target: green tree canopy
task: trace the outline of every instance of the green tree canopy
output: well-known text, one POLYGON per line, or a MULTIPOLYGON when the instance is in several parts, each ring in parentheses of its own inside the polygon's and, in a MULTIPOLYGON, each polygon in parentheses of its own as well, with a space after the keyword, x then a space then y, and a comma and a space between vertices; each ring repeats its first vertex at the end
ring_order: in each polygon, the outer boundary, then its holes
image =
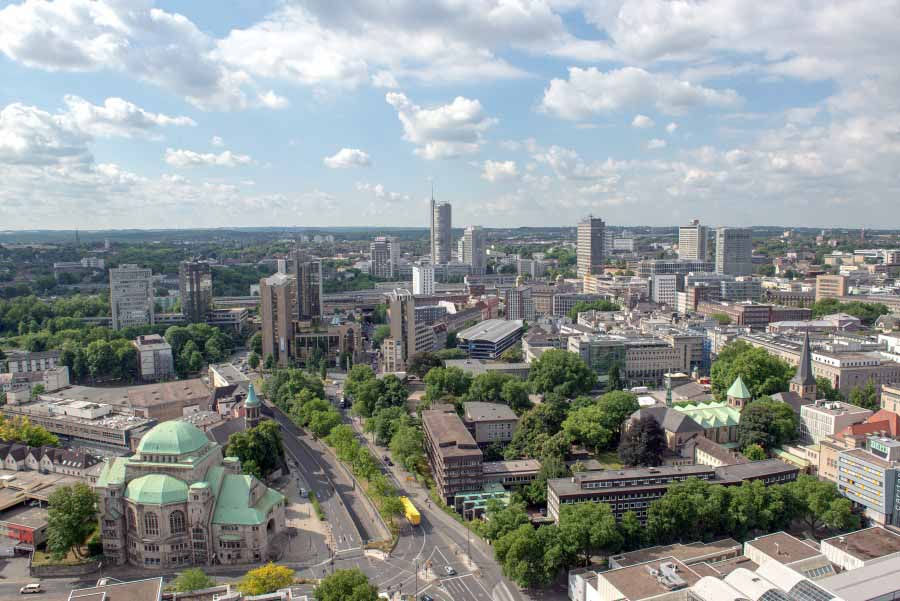
POLYGON ((273 420, 265 420, 255 427, 245 431, 231 434, 226 451, 227 455, 238 457, 245 473, 254 475, 260 479, 264 478, 277 468, 283 455, 283 445, 281 437, 281 426, 273 420))
POLYGON ((573 398, 591 391, 597 380, 597 376, 584 362, 577 354, 562 350, 553 349, 545 352, 531 365, 529 379, 535 392, 541 394, 553 393, 566 398, 573 398))
POLYGON ((365 574, 357 568, 345 570, 338 570, 323 579, 314 590, 313 595, 316 601, 378 601, 378 588, 371 584, 365 574))
POLYGON ((744 448, 742 454, 748 459, 752 461, 759 461, 767 459, 767 454, 764 448, 758 444, 751 444, 744 448))
POLYGON ((271 593, 283 588, 290 586, 293 582, 294 576, 294 571, 287 567, 275 564, 271 562, 263 566, 248 571, 238 585, 238 589, 246 595, 261 595, 271 593))
POLYGON ((617 311, 621 309, 620 305, 608 300, 598 300, 596 301, 579 301, 568 311, 567 316, 573 321, 577 321, 578 313, 590 311, 592 310, 605 312, 612 311, 617 311))
POLYGON ((624 540, 616 526, 616 519, 607 503, 579 503, 562 506, 559 521, 559 537, 566 556, 575 560, 566 562, 567 566, 576 563, 583 565, 589 565, 592 556, 601 552, 611 554, 620 551, 624 540))
POLYGON ((189 568, 180 573, 171 585, 176 592, 189 592, 197 590, 201 590, 215 586, 215 581, 199 568, 189 568))
POLYGON ((742 378, 753 398, 774 394, 788 389, 789 382, 796 370, 786 362, 762 349, 753 347, 744 341, 738 340, 730 343, 724 347, 713 364, 711 371, 712 389, 717 398, 724 401, 727 391, 739 375, 742 378))
POLYGON ((437 357, 434 353, 428 352, 415 353, 407 363, 407 372, 419 378, 424 378, 430 369, 443 366, 442 360, 437 357))
POLYGON ((857 386, 850 391, 848 400, 850 404, 874 411, 878 411, 881 407, 878 395, 878 391, 873 381, 870 379, 863 387, 857 386))
POLYGON ((662 462, 662 456, 666 446, 665 433, 654 417, 645 415, 634 422, 624 433, 618 449, 619 458, 625 465, 634 466, 659 466, 662 462))
POLYGON ((472 382, 472 377, 458 368, 454 367, 445 368, 439 367, 429 371, 424 380, 426 387, 426 392, 425 397, 430 401, 436 401, 448 395, 457 397, 461 397, 468 392, 472 382))
POLYGON ((97 526, 97 496, 89 486, 83 483, 77 483, 71 486, 64 486, 51 493, 48 503, 47 549, 57 558, 63 558, 71 549, 80 556, 80 548, 97 526))
POLYGON ((746 405, 743 410, 738 428, 738 441, 740 448, 745 448, 751 445, 759 445, 768 451, 793 440, 797 437, 798 419, 792 408, 787 404, 772 400, 770 397, 763 397, 746 405))

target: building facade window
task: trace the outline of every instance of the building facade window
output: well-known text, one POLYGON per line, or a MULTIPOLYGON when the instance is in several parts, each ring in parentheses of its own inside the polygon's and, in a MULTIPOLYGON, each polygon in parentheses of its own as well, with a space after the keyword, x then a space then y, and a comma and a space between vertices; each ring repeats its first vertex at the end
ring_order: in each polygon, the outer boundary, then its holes
POLYGON ((169 520, 170 522, 170 532, 173 534, 179 534, 184 533, 186 529, 184 512, 177 510, 170 514, 169 520))
POLYGON ((144 515, 144 531, 145 535, 150 536, 159 536, 159 523, 156 514, 152 513, 148 513, 144 515))

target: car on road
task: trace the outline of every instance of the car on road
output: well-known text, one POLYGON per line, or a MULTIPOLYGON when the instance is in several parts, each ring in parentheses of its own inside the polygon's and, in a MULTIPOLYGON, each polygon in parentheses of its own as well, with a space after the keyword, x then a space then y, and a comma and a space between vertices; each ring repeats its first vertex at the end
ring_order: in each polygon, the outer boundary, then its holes
POLYGON ((305 488, 300 487, 299 489, 299 493, 301 498, 306 498, 308 497, 308 493, 305 488))
POLYGON ((457 573, 455 569, 451 566, 445 566, 444 571, 447 576, 453 576, 457 573))
POLYGON ((20 588, 20 594, 32 594, 41 593, 44 591, 41 587, 40 583, 30 583, 20 588))
POLYGON ((428 594, 422 594, 420 597, 420 601, 434 601, 434 598, 428 594))
POLYGON ((382 458, 385 464, 389 466, 393 466, 393 463, 390 458, 386 455, 385 454, 382 458))

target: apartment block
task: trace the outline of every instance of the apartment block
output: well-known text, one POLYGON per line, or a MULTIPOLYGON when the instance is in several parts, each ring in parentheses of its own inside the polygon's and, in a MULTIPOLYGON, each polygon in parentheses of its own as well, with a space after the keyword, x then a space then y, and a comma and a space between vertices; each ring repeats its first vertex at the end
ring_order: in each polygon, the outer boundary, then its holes
POLYGON ((482 471, 483 455, 477 443, 458 415, 453 410, 430 409, 422 412, 422 420, 427 455, 432 468, 436 486, 445 502, 451 503, 456 493, 481 490, 482 485, 482 471))
POLYGON ((603 273, 604 263, 604 233, 605 225, 602 219, 590 216, 577 223, 577 277, 603 273))
POLYGON ((132 342, 137 351, 140 376, 142 380, 151 382, 172 379, 175 375, 174 363, 171 346, 162 336, 154 334, 139 337, 132 342))
POLYGON ((112 320, 112 329, 118 330, 128 327, 150 325, 155 324, 154 303, 154 290, 152 280, 152 271, 148 268, 141 268, 133 264, 124 264, 109 270, 110 284, 110 305, 112 320))
POLYGON ((825 299, 842 297, 848 295, 848 277, 841 275, 818 275, 816 278, 816 283, 815 300, 817 301, 825 299))

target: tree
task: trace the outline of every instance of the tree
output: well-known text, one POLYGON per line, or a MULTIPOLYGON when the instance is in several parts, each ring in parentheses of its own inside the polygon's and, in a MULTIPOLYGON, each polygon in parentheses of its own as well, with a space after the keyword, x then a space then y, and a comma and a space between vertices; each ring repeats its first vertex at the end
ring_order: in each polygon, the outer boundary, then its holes
POLYGON ((19 442, 32 447, 51 446, 58 446, 59 440, 57 436, 49 432, 40 426, 32 424, 28 418, 24 416, 16 416, 10 417, 0 416, 0 440, 7 442, 19 442))
POLYGON ((767 454, 764 448, 758 444, 751 444, 744 448, 742 453, 745 457, 751 461, 759 461, 767 459, 767 454))
POLYGON ((407 365, 407 372, 421 379, 425 377, 428 372, 433 368, 443 366, 442 361, 436 357, 433 353, 427 352, 417 353, 411 357, 407 365))
POLYGON ((429 371, 424 380, 426 387, 426 392, 425 397, 430 401, 434 402, 448 395, 460 397, 464 395, 469 391, 472 381, 472 377, 458 368, 454 367, 445 368, 439 367, 429 371))
POLYGON ((798 424, 798 419, 792 408, 787 404, 775 401, 768 396, 749 403, 743 410, 738 428, 738 442, 741 449, 756 444, 768 451, 796 439, 798 424))
POLYGON ((581 444, 593 450, 601 450, 608 447, 614 439, 615 432, 610 430, 606 425, 606 417, 602 408, 597 404, 593 404, 570 411, 562 425, 563 431, 571 438, 573 442, 581 444))
POLYGON ((878 397, 878 392, 873 381, 871 379, 862 387, 856 386, 850 391, 849 400, 850 404, 874 411, 880 410, 880 403, 878 397))
POLYGON ((525 497, 533 504, 541 504, 546 503, 547 485, 548 480, 563 477, 568 475, 568 470, 565 464, 563 454, 550 449, 548 444, 548 448, 540 455, 540 460, 541 466, 538 473, 535 478, 523 491, 525 497))
POLYGON ((728 496, 725 487, 694 478, 672 484, 662 498, 656 500, 649 506, 646 527, 649 540, 657 544, 664 544, 677 540, 688 542, 699 540, 708 540, 726 530, 724 526, 728 518, 727 514, 728 496))
POLYGON ((316 438, 326 438, 334 428, 341 424, 342 420, 341 414, 335 408, 330 408, 326 411, 318 411, 313 413, 310 418, 309 425, 309 429, 316 438))
POLYGON ((638 419, 624 432, 618 451, 619 458, 624 464, 632 466, 659 466, 662 462, 662 455, 666 447, 665 434, 658 422, 651 416, 647 415, 638 419))
POLYGON ((621 309, 620 305, 608 300, 598 300, 596 301, 579 301, 567 312, 567 317, 573 321, 577 321, 578 313, 586 312, 592 310, 604 312, 613 311, 617 311, 621 309))
POLYGON ((822 377, 816 377, 817 398, 822 398, 830 402, 842 402, 845 400, 839 390, 834 389, 829 379, 822 377))
POLYGON ((503 351, 500 356, 500 360, 507 363, 521 363, 524 359, 523 352, 520 344, 516 344, 503 351))
POLYGON ((47 548, 57 558, 63 558, 71 549, 80 557, 80 548, 97 526, 97 496, 87 484, 77 483, 72 486, 64 486, 51 493, 48 504, 47 548))
POLYGON ((378 601, 378 588, 371 584, 365 574, 357 568, 344 570, 338 570, 320 581, 314 590, 313 595, 316 601, 378 601))
POLYGON ((621 381, 620 367, 618 363, 613 363, 608 372, 607 391, 613 391, 620 390, 623 386, 622 379, 621 381))
POLYGON ((552 559, 560 554, 552 551, 559 548, 557 526, 545 526, 535 529, 528 523, 506 534, 494 543, 495 557, 502 567, 504 574, 519 585, 526 588, 544 586, 552 582, 562 565, 552 559))
POLYGON ((452 348, 448 346, 448 348, 442 349, 434 353, 434 356, 442 361, 457 359, 463 359, 467 358, 466 352, 461 349, 456 348, 452 348))
POLYGON ((565 398, 572 398, 590 391, 593 387, 597 379, 596 375, 584 362, 578 355, 564 350, 553 349, 545 352, 535 361, 531 365, 529 379, 535 392, 544 395, 551 393, 559 395, 565 398))
POLYGON ((45 392, 45 388, 43 384, 37 384, 32 387, 30 393, 30 397, 32 400, 36 399, 45 392))
POLYGON ((579 503, 564 505, 561 509, 559 523, 559 537, 568 560, 565 565, 589 565, 592 556, 602 551, 609 554, 617 552, 621 549, 623 539, 616 526, 616 519, 607 503, 579 503))
POLYGON ((276 364, 274 356, 271 354, 267 354, 265 359, 264 366, 264 370, 270 371, 274 369, 276 364))
POLYGON ((495 371, 488 371, 488 372, 477 375, 472 380, 465 398, 466 401, 475 401, 495 403, 502 402, 502 392, 503 388, 506 383, 515 379, 515 376, 508 374, 495 371))
POLYGON ((406 410, 401 407, 386 407, 379 410, 370 418, 365 421, 365 431, 374 433, 376 444, 389 444, 395 432, 402 422, 407 416, 406 410))
POLYGON ((265 420, 257 426, 248 430, 231 434, 226 451, 227 455, 236 456, 241 462, 244 473, 251 474, 259 478, 264 478, 277 468, 283 455, 283 445, 281 437, 281 429, 278 423, 272 420, 265 420))
POLYGON ((260 364, 260 360, 259 356, 256 352, 252 352, 248 355, 248 359, 247 359, 249 367, 254 370, 258 369, 260 364))
POLYGON ((619 532, 622 538, 623 549, 628 551, 643 548, 646 543, 645 529, 634 511, 626 511, 623 515, 618 525, 619 532))
POLYGON ((396 429, 390 441, 389 448, 394 458, 408 471, 413 473, 418 472, 420 467, 424 461, 423 438, 422 432, 417 428, 411 425, 401 423, 396 429))
POLYGON ((258 355, 262 355, 262 332, 255 332, 251 337, 249 341, 249 347, 254 354, 258 355))
POLYGON ((376 379, 375 373, 370 366, 361 364, 353 366, 350 370, 344 382, 344 391, 352 397, 356 396, 357 387, 366 382, 376 379))
POLYGON ((500 400, 511 408, 517 415, 521 415, 532 407, 532 403, 529 397, 529 389, 527 383, 516 378, 504 382, 500 395, 500 400))
POLYGON ((733 322, 730 316, 724 313, 717 312, 710 314, 710 317, 717 322, 720 326, 724 326, 729 325, 733 322))
POLYGON ((620 434, 626 421, 639 407, 636 395, 628 392, 613 390, 602 395, 597 401, 605 417, 605 426, 617 434, 620 434))
POLYGON ((566 416, 566 408, 565 403, 554 401, 537 405, 523 414, 508 446, 505 453, 506 459, 515 459, 521 457, 539 458, 543 453, 543 447, 551 437, 559 431, 566 416))
POLYGON ((238 590, 246 595, 261 595, 271 593, 291 585, 294 579, 294 571, 287 567, 274 564, 271 562, 263 566, 251 570, 247 572, 238 585, 238 590))
POLYGON ((725 400, 726 393, 738 376, 742 378, 753 398, 757 398, 787 390, 789 383, 795 372, 795 368, 761 348, 754 348, 741 339, 727 344, 719 354, 711 369, 711 376, 713 392, 719 400, 725 400))
POLYGON ((814 531, 823 526, 835 530, 858 528, 859 518, 852 513, 852 505, 849 500, 841 496, 835 484, 828 481, 823 481, 808 475, 799 475, 797 480, 787 485, 797 505, 799 516, 810 529, 814 531))
POLYGON ((485 515, 488 518, 481 523, 480 534, 490 541, 495 541, 523 525, 530 524, 530 520, 526 511, 524 503, 512 499, 509 504, 505 506, 496 499, 492 499, 487 502, 485 515))
POLYGON ((380 347, 383 342, 386 338, 390 337, 391 330, 389 325, 380 325, 375 328, 373 334, 373 343, 376 347, 380 347))
POLYGON ((210 588, 215 586, 215 581, 199 568, 189 568, 179 574, 172 584, 172 586, 176 592, 188 592, 210 588))

